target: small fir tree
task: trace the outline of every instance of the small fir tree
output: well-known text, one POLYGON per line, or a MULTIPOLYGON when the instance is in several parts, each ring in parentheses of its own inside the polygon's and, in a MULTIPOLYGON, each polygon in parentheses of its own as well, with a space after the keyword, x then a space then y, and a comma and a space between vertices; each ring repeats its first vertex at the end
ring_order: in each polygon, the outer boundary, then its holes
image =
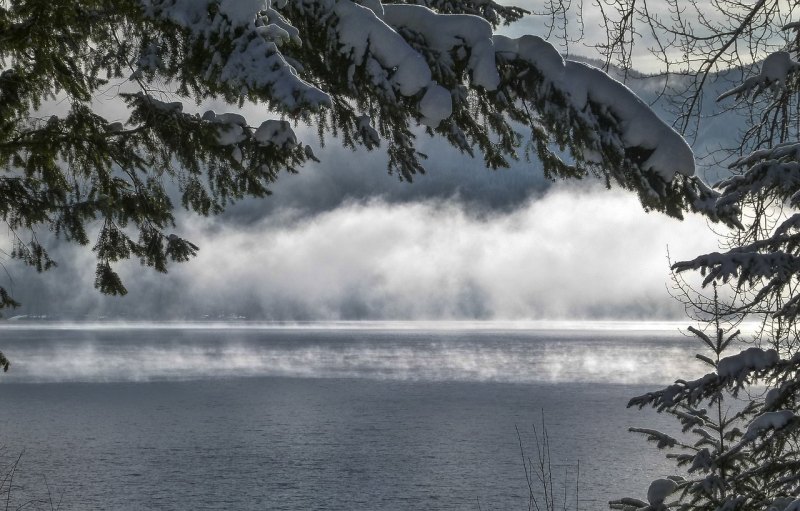
MULTIPOLYGON (((667 452, 667 457, 674 460, 678 471, 668 478, 654 480, 649 489, 647 501, 630 498, 610 502, 610 508, 626 511, 664 511, 670 509, 715 511, 800 510, 800 419, 796 394, 800 386, 800 356, 782 360, 775 350, 751 347, 737 353, 740 331, 731 329, 741 318, 729 306, 721 310, 715 285, 710 319, 705 331, 689 326, 690 331, 705 349, 705 353, 698 353, 696 357, 711 368, 711 372, 695 380, 677 380, 672 386, 631 399, 629 407, 650 407, 673 416, 680 425, 683 435, 676 437, 654 429, 630 428, 631 432, 641 434, 667 452), (737 318, 725 328, 724 321, 732 317, 737 318)), ((708 311, 708 305, 699 300, 693 303, 696 309, 708 311)))

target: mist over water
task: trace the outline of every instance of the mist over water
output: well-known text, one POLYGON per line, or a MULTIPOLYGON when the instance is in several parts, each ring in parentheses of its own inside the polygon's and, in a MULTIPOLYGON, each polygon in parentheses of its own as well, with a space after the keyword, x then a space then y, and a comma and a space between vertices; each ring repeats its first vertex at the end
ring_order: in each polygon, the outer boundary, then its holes
POLYGON ((642 330, 599 331, 534 329, 496 330, 491 323, 483 329, 427 329, 418 325, 376 324, 362 329, 349 325, 284 326, 244 325, 233 327, 204 328, 202 324, 142 327, 58 325, 45 329, 17 325, 0 329, 3 350, 13 360, 13 369, 3 380, 10 382, 139 382, 248 377, 335 378, 441 382, 562 383, 658 384, 671 382, 676 376, 699 375, 703 367, 692 361, 692 345, 676 331, 642 330))
POLYGON ((289 210, 240 225, 230 218, 216 220, 183 218, 177 232, 201 247, 198 256, 189 262, 172 266, 168 275, 155 273, 134 261, 118 265, 129 294, 123 297, 104 297, 92 287, 95 278, 93 256, 87 249, 71 247, 54 256, 62 264, 44 275, 16 274, 27 286, 12 291, 24 307, 14 313, 79 319, 99 317, 153 319, 193 319, 243 316, 250 320, 464 320, 571 319, 680 319, 684 310, 664 289, 668 276, 667 246, 674 260, 690 258, 716 247, 701 218, 691 217, 683 222, 643 212, 635 197, 620 192, 559 190, 506 212, 475 209, 459 201, 434 200, 415 203, 392 203, 378 199, 346 203, 331 210, 310 214, 289 210))
MULTIPOLYGON (((571 468, 580 459, 580 509, 603 509, 610 498, 642 495, 650 481, 670 470, 662 455, 627 433, 628 426, 670 427, 663 416, 625 408, 628 399, 673 381, 703 372, 692 358, 696 345, 678 332, 675 324, 520 322, 372 323, 255 324, 251 323, 89 324, 5 322, 0 326, 0 345, 13 364, 0 381, 0 430, 5 444, 26 451, 15 481, 28 491, 18 497, 36 496, 44 474, 55 492, 64 492, 63 510, 219 509, 288 510, 327 509, 344 511, 473 509, 478 498, 483 509, 525 509, 528 493, 519 457, 517 426, 528 449, 535 449, 529 425, 546 414, 554 460, 571 468)), ((573 489, 574 471, 566 475, 573 489)))

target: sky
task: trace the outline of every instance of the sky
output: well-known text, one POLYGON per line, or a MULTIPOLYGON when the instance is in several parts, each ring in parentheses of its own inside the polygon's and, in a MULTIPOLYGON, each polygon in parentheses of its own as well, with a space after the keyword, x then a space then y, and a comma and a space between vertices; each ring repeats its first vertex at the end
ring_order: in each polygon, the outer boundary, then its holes
MULTIPOLYGON (((60 267, 39 276, 13 261, 5 261, 14 295, 25 305, 9 314, 43 314, 65 318, 193 319, 227 317, 267 320, 401 320, 476 319, 499 320, 544 319, 681 319, 682 308, 666 291, 669 276, 668 251, 673 260, 690 258, 717 247, 704 219, 693 215, 682 222, 656 213, 645 213, 634 196, 618 189, 608 190, 595 181, 548 183, 536 162, 519 162, 509 169, 492 171, 434 139, 420 137, 421 151, 433 155, 427 165, 429 172, 409 184, 387 174, 384 152, 344 149, 335 138, 320 148, 314 132, 298 127, 298 137, 312 146, 321 163, 308 165, 297 175, 283 175, 267 199, 242 201, 217 218, 206 219, 179 212, 176 232, 201 247, 193 261, 173 266, 166 276, 132 262, 119 267, 129 293, 124 297, 104 297, 94 290, 94 260, 89 248, 56 243, 52 252, 60 267)), ((542 33, 541 20, 534 18, 502 30, 514 36, 517 32, 542 33)), ((255 106, 245 106, 244 113, 253 126, 271 115, 255 106)), ((705 147, 716 143, 716 129, 708 129, 697 143, 705 147)), ((631 84, 646 96, 652 83, 631 84)), ((215 111, 236 111, 236 107, 211 104, 215 111)))
MULTIPOLYGON (((600 2, 579 0, 567 0, 547 2, 536 0, 520 0, 512 3, 534 13, 507 27, 501 27, 500 31, 514 37, 526 34, 535 34, 547 38, 548 34, 552 34, 549 40, 568 56, 597 57, 596 45, 606 43, 606 28, 599 10, 600 2), (550 31, 551 19, 544 11, 547 4, 564 5, 565 16, 559 18, 554 28, 550 31), (565 44, 556 36, 564 34, 564 20, 566 20, 566 32, 573 41, 565 44)), ((688 27, 701 36, 707 36, 708 32, 698 20, 700 12, 710 26, 729 27, 728 13, 741 20, 748 14, 752 3, 741 2, 736 9, 737 2, 714 2, 702 1, 683 5, 682 16, 688 27), (721 13, 725 9, 732 11, 721 13)), ((634 44, 629 48, 634 68, 642 73, 658 73, 664 71, 662 59, 653 55, 651 49, 661 49, 648 24, 635 16, 632 23, 637 34, 634 44)), ((653 18, 668 24, 674 19, 674 14, 670 9, 670 3, 659 0, 640 1, 635 3, 638 10, 646 10, 653 18)), ((782 19, 773 19, 773 24, 780 26, 791 21, 790 13, 794 12, 791 1, 782 0, 778 3, 782 19)), ((774 45, 775 50, 785 44, 784 36, 776 33, 775 37, 764 38, 760 43, 774 45)), ((667 54, 676 61, 681 61, 684 55, 679 47, 674 49, 667 48, 667 54)), ((603 2, 605 11, 613 18, 615 13, 615 2, 603 2)), ((738 48, 737 55, 745 61, 749 58, 748 51, 738 48)), ((667 42, 671 38, 661 36, 663 42, 667 42)), ((761 53, 758 58, 767 56, 761 53)))

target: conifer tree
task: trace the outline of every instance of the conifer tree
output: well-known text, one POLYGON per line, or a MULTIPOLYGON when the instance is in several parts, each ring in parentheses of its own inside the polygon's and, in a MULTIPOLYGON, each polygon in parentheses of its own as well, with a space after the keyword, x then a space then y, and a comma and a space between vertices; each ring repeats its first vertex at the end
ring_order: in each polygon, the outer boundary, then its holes
MULTIPOLYGON (((714 155, 714 165, 727 164, 729 173, 713 187, 719 192, 715 208, 738 211, 735 230, 718 233, 722 250, 673 264, 674 272, 700 270, 704 286, 715 286, 713 301, 689 301, 707 314, 707 330, 691 330, 710 352, 698 355, 712 370, 698 379, 680 379, 666 388, 632 399, 629 406, 648 407, 673 415, 684 431, 683 436, 671 436, 649 429, 633 429, 670 452, 679 469, 672 477, 653 481, 646 500, 629 498, 611 502, 612 508, 626 510, 656 510, 795 511, 800 509, 800 455, 798 451, 800 370, 798 319, 800 315, 800 211, 800 166, 800 79, 800 40, 797 36, 800 23, 796 3, 765 0, 755 2, 672 0, 657 2, 622 0, 601 4, 608 38, 600 47, 608 61, 630 66, 634 44, 644 31, 652 38, 654 54, 673 75, 665 75, 664 98, 677 107, 679 129, 689 134, 699 125, 709 85, 727 84, 717 103, 745 112, 751 122, 728 149, 714 155), (737 342, 739 335, 722 327, 721 320, 729 315, 761 325, 748 348, 737 342), (725 286, 731 301, 721 308, 716 292, 717 286, 725 286), (668 16, 657 13, 666 7, 668 16)), ((566 23, 565 2, 553 2, 552 20, 566 23)))
POLYGON ((688 304, 698 314, 712 313, 703 329, 688 328, 706 352, 695 355, 712 371, 695 380, 679 380, 666 388, 630 399, 629 407, 649 407, 672 416, 681 427, 682 435, 676 437, 654 429, 635 427, 629 431, 646 436, 676 462, 676 474, 652 482, 647 492, 647 501, 630 497, 610 502, 610 508, 624 511, 695 510, 711 511, 800 510, 800 453, 797 442, 800 438, 800 419, 796 394, 799 387, 800 356, 782 360, 775 350, 750 347, 741 351, 740 331, 732 329, 743 317, 730 306, 721 306, 715 285, 712 300, 707 300, 698 294, 688 304))
MULTIPOLYGON (((348 147, 381 148, 388 154, 389 170, 408 182, 424 171, 425 156, 416 149, 416 137, 426 132, 484 161, 488 168, 499 168, 529 152, 541 161, 548 178, 581 178, 592 175, 636 192, 645 206, 679 217, 687 210, 701 210, 716 218, 713 192, 694 176, 694 159, 686 143, 626 88, 592 67, 564 60, 550 44, 533 35, 514 39, 493 34, 493 28, 525 16, 524 9, 470 0, 383 4, 378 0, 100 0, 81 1, 4 0, 0 4, 0 214, 11 236, 11 256, 42 272, 56 265, 37 234, 47 230, 64 240, 90 246, 97 258, 95 286, 104 294, 126 294, 126 288, 114 268, 118 261, 133 258, 160 272, 195 255, 199 248, 173 231, 175 206, 208 216, 245 197, 264 197, 281 172, 294 172, 317 157, 295 134, 296 125, 313 126, 322 140, 335 136, 348 147), (194 106, 208 100, 226 101, 233 110, 247 102, 263 104, 268 119, 248 120, 235 112, 204 112, 194 106), (99 106, 99 96, 115 98, 112 105, 99 106)), ((7 290, 0 286, 0 309, 17 304, 7 290)))

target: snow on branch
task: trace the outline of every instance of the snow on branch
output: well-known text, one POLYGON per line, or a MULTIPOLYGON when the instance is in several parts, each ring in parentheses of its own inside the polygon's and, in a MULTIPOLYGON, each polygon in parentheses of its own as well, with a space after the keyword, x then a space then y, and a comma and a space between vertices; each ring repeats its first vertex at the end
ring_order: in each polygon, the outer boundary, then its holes
MULTIPOLYGON (((627 189, 636 191, 643 205, 682 219, 683 211, 698 211, 712 219, 735 225, 736 209, 717 207, 718 193, 694 176, 695 166, 693 153, 683 138, 654 114, 632 91, 597 68, 581 63, 564 60, 553 46, 539 37, 528 35, 516 39, 495 35, 493 39, 498 63, 501 69, 501 92, 534 107, 538 115, 532 124, 542 123, 562 149, 566 146, 575 160, 571 172, 579 176, 594 173, 627 189), (571 138, 562 137, 562 133, 569 133, 571 138)), ((540 150, 540 157, 545 163, 545 174, 549 171, 548 161, 557 160, 553 166, 557 168, 562 162, 553 155, 542 155, 540 150)), ((565 169, 559 175, 570 175, 570 169, 565 169)))
POLYGON ((678 272, 689 270, 699 269, 704 273, 703 287, 714 281, 727 282, 733 278, 738 279, 738 286, 748 283, 754 284, 761 279, 767 279, 775 284, 786 283, 800 270, 800 257, 796 255, 779 250, 761 252, 757 250, 762 243, 758 243, 744 247, 738 247, 725 253, 715 252, 703 255, 689 261, 684 261, 674 264, 672 268, 678 272))
POLYGON ((530 12, 524 9, 516 6, 509 6, 501 5, 492 0, 474 0, 467 2, 455 0, 412 0, 407 3, 424 6, 443 14, 469 14, 481 17, 488 21, 495 27, 501 24, 507 25, 518 20, 530 12))
POLYGON ((722 358, 717 365, 717 373, 720 378, 734 380, 741 383, 752 372, 763 371, 777 364, 780 360, 776 351, 772 349, 766 350, 756 347, 752 347, 743 351, 738 354, 722 358))
POLYGON ((393 71, 391 78, 387 77, 389 84, 403 96, 413 96, 428 86, 431 80, 431 72, 423 56, 414 50, 397 32, 381 21, 373 11, 348 0, 339 0, 333 9, 339 20, 336 28, 339 38, 340 52, 348 57, 353 63, 348 71, 350 77, 355 70, 354 66, 363 62, 368 58, 372 58, 384 69, 389 69, 393 71))
POLYGON ((718 370, 691 381, 680 380, 663 389, 636 397, 629 401, 628 407, 642 407, 649 406, 661 411, 678 406, 693 406, 719 395, 720 391, 727 388, 732 389, 734 394, 746 384, 759 379, 781 380, 793 378, 800 369, 800 355, 787 360, 780 359, 775 350, 752 347, 737 354, 721 359, 717 366, 718 370))
MULTIPOLYGON (((386 79, 399 94, 408 97, 422 93, 421 112, 433 124, 453 109, 447 104, 448 93, 431 81, 432 72, 424 56, 410 46, 401 34, 405 28, 422 36, 429 50, 440 55, 443 64, 453 66, 452 51, 466 60, 471 85, 494 91, 501 85, 495 54, 526 62, 543 75, 546 81, 562 92, 576 111, 585 111, 590 101, 616 119, 619 142, 623 149, 638 149, 646 153, 639 165, 643 170, 655 172, 669 183, 676 174, 691 176, 695 173, 694 155, 683 138, 653 113, 651 109, 626 87, 596 68, 577 62, 564 61, 552 45, 532 35, 516 39, 492 35, 492 26, 486 19, 468 14, 440 14, 420 5, 367 3, 367 8, 349 0, 321 1, 319 7, 336 17, 335 30, 338 37, 338 51, 346 55, 352 63, 347 75, 353 77, 352 65, 369 64, 372 60, 388 73, 386 79)), ((234 86, 269 89, 269 97, 291 111, 302 105, 321 106, 329 103, 329 95, 302 80, 278 48, 289 40, 302 43, 297 30, 267 2, 260 0, 218 0, 215 13, 208 7, 215 2, 143 0, 148 13, 186 28, 197 40, 210 44, 218 33, 236 31, 232 50, 225 55, 216 53, 206 73, 234 86)), ((373 80, 377 80, 381 73, 373 73, 373 80)))
MULTIPOLYGON (((800 213, 791 213, 777 224, 765 238, 737 247, 724 253, 716 252, 700 256, 692 260, 678 262, 673 267, 677 272, 698 269, 704 273, 704 286, 714 281, 726 282, 735 278, 739 287, 745 284, 760 285, 754 301, 783 290, 792 283, 800 271, 800 213)), ((800 207, 800 142, 791 142, 753 152, 740 158, 731 164, 731 168, 742 170, 740 174, 734 175, 715 185, 720 194, 716 204, 719 210, 736 209, 752 200, 767 194, 794 208, 800 207)), ((800 297, 795 296, 783 302, 776 315, 795 316, 800 312, 800 297)))
MULTIPOLYGON (((752 284, 764 278, 768 283, 761 293, 777 289, 791 281, 800 269, 800 214, 791 214, 777 225, 768 237, 723 253, 713 253, 675 264, 673 268, 679 272, 691 269, 700 269, 706 273, 703 286, 715 280, 726 282, 732 278, 738 278, 740 285, 747 282, 752 284)), ((735 209, 750 199, 767 193, 796 208, 800 203, 800 143, 792 142, 753 152, 734 162, 730 167, 743 169, 743 173, 724 180, 715 186, 721 191, 717 204, 718 209, 735 209)))
POLYGON ((769 54, 764 60, 760 71, 758 75, 750 77, 742 84, 720 95, 716 100, 719 101, 731 96, 738 98, 750 96, 755 96, 768 89, 776 92, 784 88, 789 75, 800 69, 800 64, 792 59, 790 53, 786 51, 780 51, 769 54))
POLYGON ((693 152, 684 138, 664 122, 639 98, 627 87, 600 70, 584 63, 564 61, 556 49, 549 43, 536 36, 523 36, 515 40, 498 34, 494 39, 497 52, 509 57, 525 61, 542 73, 546 81, 565 94, 573 108, 579 111, 587 111, 589 103, 593 103, 613 117, 617 122, 618 141, 624 149, 639 149, 648 153, 639 166, 644 170, 656 172, 668 183, 677 174, 692 176, 696 172, 693 152))
POLYGON ((766 412, 754 418, 749 424, 743 437, 743 441, 750 441, 754 440, 769 430, 779 430, 798 422, 798 417, 790 410, 781 410, 779 411, 766 412))
POLYGON ((671 436, 653 429, 630 427, 628 431, 645 435, 648 441, 651 441, 656 443, 659 449, 674 447, 678 442, 675 438, 671 436))
POLYGON ((216 2, 184 0, 141 0, 145 13, 152 18, 172 23, 186 30, 190 37, 202 47, 216 49, 208 61, 204 74, 206 79, 214 79, 228 86, 268 101, 277 108, 288 111, 295 111, 301 108, 314 109, 330 105, 330 98, 327 94, 300 78, 296 69, 286 61, 278 47, 289 42, 301 43, 297 31, 266 0, 220 0, 216 2), (218 44, 224 37, 230 37, 230 44, 218 44))
POLYGON ((491 25, 485 20, 476 16, 455 14, 438 14, 425 7, 413 5, 391 4, 384 6, 385 11, 384 20, 395 29, 408 28, 421 35, 431 50, 439 53, 445 59, 451 51, 459 49, 469 55, 467 65, 470 72, 471 84, 492 91, 497 89, 500 79, 495 60, 495 49, 493 43, 491 25))
POLYGON ((770 148, 755 151, 733 162, 729 167, 742 170, 742 174, 732 176, 715 185, 720 191, 721 195, 718 202, 721 206, 734 204, 742 202, 746 197, 765 192, 773 193, 794 205, 798 205, 800 186, 800 142, 791 142, 777 145, 770 148))
POLYGON ((681 136, 660 119, 633 92, 598 69, 564 60, 553 46, 534 35, 514 39, 492 34, 492 21, 469 13, 469 9, 436 11, 423 5, 383 4, 376 0, 290 0, 279 10, 299 28, 304 46, 286 46, 287 62, 303 62, 304 76, 334 98, 333 116, 347 143, 364 143, 375 148, 375 132, 387 142, 390 170, 397 169, 409 181, 415 173, 425 171, 418 160, 425 157, 415 152, 410 120, 428 127, 427 133, 441 135, 452 145, 471 156, 476 148, 482 152, 488 168, 505 167, 522 152, 522 143, 530 137, 525 153, 534 148, 549 178, 597 176, 637 192, 644 205, 680 218, 685 210, 701 211, 715 220, 728 219, 716 207, 717 193, 696 178, 693 152, 681 136), (368 116, 375 131, 364 137, 362 117, 368 116), (528 127, 530 134, 518 133, 519 125, 528 127))
MULTIPOLYGON (((686 142, 630 90, 595 67, 564 60, 552 45, 532 35, 514 39, 493 34, 493 25, 518 19, 527 11, 501 5, 492 0, 416 0, 412 2, 383 4, 377 0, 139 0, 122 18, 135 30, 122 45, 120 68, 149 95, 168 86, 183 100, 222 99, 231 103, 266 102, 272 110, 318 128, 320 135, 340 135, 346 144, 375 147, 381 138, 394 167, 407 179, 424 169, 420 162, 426 157, 417 150, 415 125, 440 136, 465 153, 481 152, 488 168, 501 168, 523 155, 539 156, 550 178, 597 176, 637 192, 645 206, 679 216, 686 210, 701 210, 716 219, 714 208, 716 194, 695 177, 694 155, 686 142)), ((231 127, 223 141, 236 140, 236 127, 231 127)))

